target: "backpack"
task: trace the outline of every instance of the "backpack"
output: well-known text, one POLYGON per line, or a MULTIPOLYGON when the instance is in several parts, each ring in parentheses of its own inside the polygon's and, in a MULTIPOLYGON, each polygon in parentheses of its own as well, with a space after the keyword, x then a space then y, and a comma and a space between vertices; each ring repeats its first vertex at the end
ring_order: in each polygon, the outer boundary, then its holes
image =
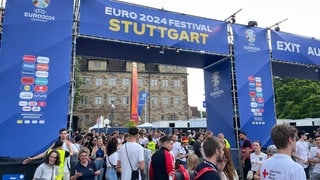
POLYGON ((207 172, 215 172, 216 170, 214 168, 210 167, 206 167, 202 168, 199 172, 198 171, 195 177, 195 180, 198 180, 201 176, 207 172))
POLYGON ((179 164, 177 169, 175 173, 175 180, 189 180, 191 179, 188 171, 183 165, 179 164))

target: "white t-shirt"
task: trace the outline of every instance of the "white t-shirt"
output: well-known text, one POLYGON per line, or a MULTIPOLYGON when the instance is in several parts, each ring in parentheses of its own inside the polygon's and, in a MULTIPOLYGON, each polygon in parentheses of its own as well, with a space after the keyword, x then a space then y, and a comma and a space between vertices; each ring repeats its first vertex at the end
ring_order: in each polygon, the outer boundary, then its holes
POLYGON ((36 170, 34 174, 34 175, 33 179, 36 180, 54 180, 55 178, 55 176, 58 172, 58 170, 56 166, 51 166, 45 163, 43 163, 39 165, 36 170))
POLYGON ((174 155, 175 159, 179 153, 181 147, 181 143, 177 141, 173 143, 173 147, 172 151, 174 155))
POLYGON ((107 167, 112 167, 117 165, 118 157, 118 152, 117 151, 113 153, 109 156, 106 156, 106 163, 107 167))
MULTIPOLYGON (((304 159, 305 160, 309 159, 308 158, 309 150, 309 146, 307 142, 299 140, 299 141, 296 142, 296 149, 295 154, 300 157, 304 159)), ((298 159, 296 159, 296 162, 301 165, 302 165, 303 168, 307 168, 308 166, 308 164, 306 164, 302 161, 298 159)))
MULTIPOLYGON (((121 164, 121 179, 128 180, 126 179, 131 179, 131 174, 132 170, 135 170, 139 169, 139 163, 140 161, 144 161, 144 149, 140 144, 133 142, 126 142, 126 143, 122 145, 119 151, 118 158, 121 164), (128 157, 130 160, 131 165, 130 167, 128 157)), ((141 180, 141 176, 140 174, 140 178, 141 180)))
MULTIPOLYGON (((317 153, 320 153, 320 148, 315 147, 311 147, 309 155, 309 158, 315 159, 319 160, 319 158, 317 158, 317 153)), ((313 170, 314 173, 320 173, 320 163, 315 163, 313 170)))
POLYGON ((263 162, 260 169, 260 174, 261 180, 306 180, 306 177, 305 172, 302 166, 295 162, 293 160, 290 156, 284 154, 280 154, 279 153, 275 154, 271 157, 263 162))
POLYGON ((257 154, 254 152, 250 154, 251 168, 252 171, 258 171, 261 165, 261 163, 267 159, 267 155, 265 153, 261 152, 258 154, 257 154))

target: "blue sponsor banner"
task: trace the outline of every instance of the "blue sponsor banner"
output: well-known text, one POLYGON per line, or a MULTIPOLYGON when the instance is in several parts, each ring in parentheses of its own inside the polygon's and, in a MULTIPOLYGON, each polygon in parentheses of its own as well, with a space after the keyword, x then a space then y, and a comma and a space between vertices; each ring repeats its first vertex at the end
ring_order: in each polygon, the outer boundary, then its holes
POLYGON ((273 59, 282 60, 291 62, 295 63, 320 65, 320 41, 312 38, 308 38, 282 32, 277 32, 272 30, 271 33, 272 56, 273 59))
POLYGON ((25 179, 25 175, 23 174, 5 174, 2 176, 2 180, 24 180, 25 179))
POLYGON ((79 30, 80 34, 101 37, 109 39, 126 41, 171 47, 212 52, 218 52, 224 54, 228 54, 227 32, 227 26, 226 22, 175 13, 158 9, 153 9, 141 6, 132 5, 119 2, 104 0, 83 0, 81 3, 80 29, 79 30))
POLYGON ((0 98, 3 104, 0 119, 0 134, 1 136, 0 143, 4 145, 0 148, 0 156, 19 157, 24 157, 34 155, 45 150, 58 136, 60 129, 66 127, 68 112, 69 82, 71 58, 72 33, 73 13, 73 0, 55 1, 10 0, 6 3, 6 15, 4 19, 2 41, 2 45, 0 67, 0 83, 1 89, 0 98))
POLYGON ((138 113, 140 117, 142 114, 143 109, 149 95, 149 93, 145 91, 141 91, 139 92, 138 105, 138 113))
POLYGON ((238 102, 240 125, 240 129, 248 134, 249 139, 253 138, 262 142, 262 145, 270 144, 270 133, 271 129, 276 123, 272 78, 268 44, 266 40, 267 30, 260 28, 250 28, 247 26, 233 25, 232 28, 234 32, 234 41, 235 63, 236 78, 238 94, 238 102))
POLYGON ((206 107, 206 111, 211 113, 207 113, 207 128, 215 133, 213 134, 223 133, 230 143, 232 148, 236 148, 236 143, 234 130, 233 115, 233 110, 231 88, 231 75, 230 77, 231 70, 229 58, 225 60, 205 70, 204 71, 205 87, 206 107))

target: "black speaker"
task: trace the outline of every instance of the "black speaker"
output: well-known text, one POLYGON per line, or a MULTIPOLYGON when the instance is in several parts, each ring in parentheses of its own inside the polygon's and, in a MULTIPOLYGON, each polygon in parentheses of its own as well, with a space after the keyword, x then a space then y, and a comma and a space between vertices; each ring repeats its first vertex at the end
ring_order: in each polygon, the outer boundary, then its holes
POLYGON ((169 127, 175 127, 175 123, 169 123, 169 127))

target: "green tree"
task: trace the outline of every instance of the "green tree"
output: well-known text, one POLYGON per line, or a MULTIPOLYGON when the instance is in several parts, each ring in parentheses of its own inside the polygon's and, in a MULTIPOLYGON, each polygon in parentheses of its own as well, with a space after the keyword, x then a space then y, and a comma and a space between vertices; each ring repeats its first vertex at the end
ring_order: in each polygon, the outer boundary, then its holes
POLYGON ((320 85, 318 81, 306 80, 301 80, 289 78, 274 78, 275 97, 276 105, 276 114, 278 119, 293 119, 312 118, 316 118, 320 117, 320 85))
POLYGON ((80 88, 84 83, 84 79, 82 77, 80 71, 81 73, 81 64, 79 63, 82 57, 83 58, 82 56, 81 56, 77 56, 75 66, 75 88, 74 103, 74 107, 76 107, 76 105, 80 102, 83 97, 83 96, 80 92, 80 88))

